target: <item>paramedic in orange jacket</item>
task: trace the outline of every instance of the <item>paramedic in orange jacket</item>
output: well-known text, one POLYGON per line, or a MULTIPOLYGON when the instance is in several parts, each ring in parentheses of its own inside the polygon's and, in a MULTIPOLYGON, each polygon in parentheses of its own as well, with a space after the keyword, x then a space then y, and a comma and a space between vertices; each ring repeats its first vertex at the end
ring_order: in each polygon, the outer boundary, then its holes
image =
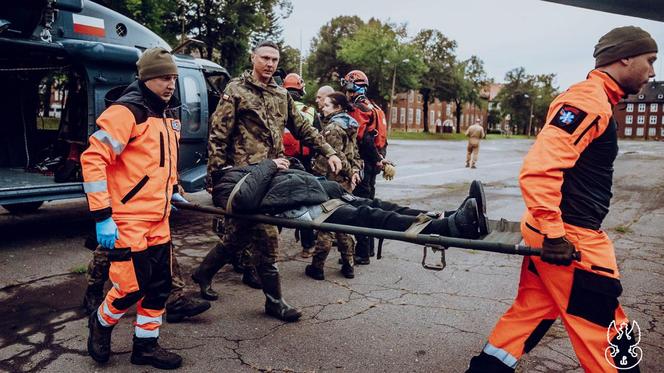
POLYGON ((119 99, 105 110, 97 120, 98 129, 89 139, 90 146, 81 156, 85 190, 91 212, 96 222, 97 237, 99 244, 108 249, 111 262, 109 276, 113 286, 98 309, 89 318, 88 352, 95 361, 104 363, 109 360, 112 329, 123 315, 133 304, 138 303, 131 359, 132 364, 149 365, 163 369, 172 369, 181 366, 181 357, 160 347, 157 342, 166 300, 171 290, 171 242, 169 224, 171 200, 183 200, 174 190, 177 180, 178 141, 182 124, 173 116, 179 104, 173 95, 178 72, 171 54, 163 48, 153 48, 145 51, 137 63, 139 79, 130 85, 119 99))
POLYGON ((526 244, 542 248, 541 257, 525 257, 522 264, 518 294, 512 306, 500 319, 488 339, 481 354, 471 360, 468 372, 513 372, 520 357, 535 346, 558 317, 562 319, 580 363, 586 372, 616 372, 616 367, 634 367, 632 371, 638 371, 638 358, 627 353, 629 340, 617 338, 621 323, 628 321, 617 299, 622 291, 613 245, 606 234, 599 228, 609 209, 614 161, 618 153, 617 125, 612 116, 612 107, 628 94, 636 94, 654 75, 653 63, 656 59, 657 45, 648 33, 639 28, 630 26, 614 29, 602 37, 595 47, 596 69, 590 72, 586 80, 572 86, 553 101, 549 109, 546 124, 525 159, 520 174, 520 185, 527 209, 520 226, 526 244), (619 349, 610 346, 609 340, 621 349, 614 357, 610 355, 619 349), (580 261, 573 260, 574 251, 580 252, 580 261))

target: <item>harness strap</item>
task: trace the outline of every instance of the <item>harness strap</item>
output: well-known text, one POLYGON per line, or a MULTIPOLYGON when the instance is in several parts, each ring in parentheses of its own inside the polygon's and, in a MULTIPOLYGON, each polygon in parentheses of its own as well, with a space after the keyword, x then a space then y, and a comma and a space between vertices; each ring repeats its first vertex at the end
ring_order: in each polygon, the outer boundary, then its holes
POLYGON ((232 190, 228 198, 226 206, 226 211, 230 213, 232 213, 232 202, 235 196, 243 183, 249 175, 249 173, 248 173, 242 177, 236 184, 232 190))
POLYGON ((431 217, 425 214, 419 214, 416 219, 411 225, 405 232, 406 236, 410 238, 414 238, 426 228, 433 220, 431 217))
POLYGON ((317 224, 322 223, 328 218, 339 208, 347 204, 348 203, 340 199, 331 199, 321 204, 322 213, 312 221, 317 224))

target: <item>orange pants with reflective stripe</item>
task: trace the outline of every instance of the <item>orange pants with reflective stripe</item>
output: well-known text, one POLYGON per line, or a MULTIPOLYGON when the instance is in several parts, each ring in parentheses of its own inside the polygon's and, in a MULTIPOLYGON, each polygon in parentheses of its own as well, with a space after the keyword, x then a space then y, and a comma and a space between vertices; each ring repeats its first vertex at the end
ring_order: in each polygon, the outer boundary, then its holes
MULTIPOLYGON (((565 224, 566 237, 581 253, 581 260, 569 266, 557 266, 543 262, 537 256, 525 257, 522 264, 518 294, 512 306, 501 318, 490 335, 484 352, 492 355, 513 368, 520 357, 531 350, 539 341, 557 318, 561 318, 582 367, 589 372, 616 372, 615 363, 607 353, 609 342, 619 333, 611 326, 613 321, 619 326, 628 320, 617 298, 622 293, 613 245, 604 232, 587 229, 565 224)), ((532 247, 541 247, 544 238, 534 220, 527 212, 520 226, 526 244, 532 247)), ((621 351, 615 359, 619 361, 627 351, 621 351)))
POLYGON ((100 322, 105 326, 115 325, 123 315, 133 304, 137 303, 137 319, 135 323, 135 335, 140 338, 153 337, 158 337, 166 300, 171 292, 172 254, 168 218, 158 222, 138 221, 116 221, 119 232, 119 238, 116 242, 116 250, 131 249, 131 256, 124 261, 111 261, 109 276, 113 286, 100 306, 98 311, 100 322))

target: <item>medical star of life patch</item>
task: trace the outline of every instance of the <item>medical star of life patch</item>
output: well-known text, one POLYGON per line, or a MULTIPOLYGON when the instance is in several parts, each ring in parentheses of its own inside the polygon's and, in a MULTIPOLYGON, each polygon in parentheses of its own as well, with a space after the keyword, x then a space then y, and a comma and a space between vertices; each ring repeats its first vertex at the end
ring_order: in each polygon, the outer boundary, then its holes
POLYGON ((566 131, 567 133, 572 134, 578 127, 583 121, 587 115, 585 111, 570 105, 563 105, 559 111, 555 114, 551 120, 550 124, 554 126, 558 127, 566 131))

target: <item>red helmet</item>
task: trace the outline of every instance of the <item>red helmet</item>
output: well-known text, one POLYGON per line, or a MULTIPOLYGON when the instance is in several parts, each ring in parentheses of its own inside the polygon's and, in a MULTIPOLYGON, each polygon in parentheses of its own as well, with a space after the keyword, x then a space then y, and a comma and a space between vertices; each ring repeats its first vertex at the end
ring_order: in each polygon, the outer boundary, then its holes
POLYGON ((289 89, 304 90, 305 84, 304 80, 297 74, 295 73, 291 73, 287 75, 286 76, 283 81, 283 87, 289 89))
POLYGON ((365 73, 360 70, 353 70, 348 73, 345 76, 342 80, 342 85, 346 85, 347 83, 351 83, 360 86, 369 86, 369 82, 368 78, 365 73))

